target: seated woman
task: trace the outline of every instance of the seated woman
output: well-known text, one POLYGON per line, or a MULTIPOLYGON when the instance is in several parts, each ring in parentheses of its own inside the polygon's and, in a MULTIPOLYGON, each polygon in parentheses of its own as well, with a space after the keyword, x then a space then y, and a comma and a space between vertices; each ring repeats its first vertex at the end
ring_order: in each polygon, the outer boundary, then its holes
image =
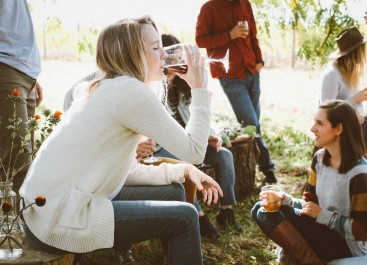
MULTIPOLYGON (((294 198, 284 192, 274 193, 282 200, 282 206, 278 212, 267 212, 260 206, 260 202, 256 203, 252 210, 252 217, 264 232, 268 236, 299 264, 326 264, 323 262, 349 257, 367 255, 367 205, 366 201, 367 187, 367 168, 366 151, 363 141, 361 128, 354 109, 350 104, 340 100, 336 100, 320 105, 314 119, 314 124, 311 129, 315 136, 315 145, 323 148, 318 150, 313 158, 308 182, 302 200, 294 198)), ((269 191, 260 193, 260 199, 264 199, 275 194, 269 191)))
MULTIPOLYGON (((227 149, 222 146, 221 138, 215 135, 209 135, 207 148, 204 161, 207 164, 215 164, 215 178, 223 190, 224 197, 219 199, 220 208, 216 218, 217 223, 220 227, 225 228, 229 225, 241 233, 242 229, 237 222, 234 214, 233 207, 236 203, 235 192, 234 188, 235 182, 235 171, 232 153, 227 149)), ((185 80, 181 79, 173 70, 167 69, 166 72, 168 80, 167 99, 170 112, 175 120, 184 128, 185 128, 190 117, 191 92, 189 87, 185 80)), ((221 235, 201 208, 197 198, 194 204, 199 213, 200 232, 202 236, 210 238, 217 238, 221 235)), ((148 157, 154 153, 154 156, 168 157, 172 158, 179 159, 163 148, 155 151, 155 142, 147 141, 138 145, 137 153, 138 157, 148 157)), ((180 43, 174 35, 162 34, 162 41, 163 47, 165 47, 180 43)))
POLYGON ((354 108, 356 112, 363 129, 364 139, 367 143, 367 117, 364 116, 364 111, 362 106, 362 102, 367 101, 367 88, 363 87, 364 83, 363 81, 366 77, 365 69, 366 61, 365 39, 357 27, 352 27, 341 32, 337 37, 336 40, 339 50, 331 56, 335 59, 324 69, 322 76, 322 82, 319 100, 320 104, 329 100, 333 100, 337 99, 344 100, 351 104, 354 108))
MULTIPOLYGON (((209 128, 210 110, 210 94, 207 89, 207 75, 197 46, 194 52, 195 60, 188 58, 189 71, 183 75, 192 89, 192 115, 189 121, 190 126, 184 129, 173 121, 158 99, 150 90, 149 83, 155 81, 162 82, 164 60, 166 55, 162 48, 160 36, 154 23, 148 16, 137 19, 124 19, 105 28, 99 35, 97 46, 96 62, 104 77, 89 85, 87 97, 64 114, 62 120, 43 144, 29 170, 20 192, 28 204, 34 200, 35 195, 42 194, 47 198, 47 204, 41 208, 28 208, 22 213, 27 226, 25 230, 31 245, 46 251, 83 253, 105 248, 114 248, 118 255, 123 248, 134 243, 154 238, 161 238, 167 257, 167 264, 202 264, 202 259, 198 219, 196 210, 190 203, 175 201, 162 201, 120 200, 124 195, 120 189, 125 185, 166 185, 184 182, 187 177, 194 182, 208 204, 216 203, 219 195, 223 196, 221 189, 215 181, 191 165, 185 164, 170 165, 164 163, 157 167, 147 166, 137 163, 135 156, 136 148, 142 133, 155 141, 164 143, 168 150, 179 153, 187 160, 193 163, 201 163, 204 158, 209 128)), ((183 189, 174 189, 178 194, 177 198, 183 198, 183 189)))

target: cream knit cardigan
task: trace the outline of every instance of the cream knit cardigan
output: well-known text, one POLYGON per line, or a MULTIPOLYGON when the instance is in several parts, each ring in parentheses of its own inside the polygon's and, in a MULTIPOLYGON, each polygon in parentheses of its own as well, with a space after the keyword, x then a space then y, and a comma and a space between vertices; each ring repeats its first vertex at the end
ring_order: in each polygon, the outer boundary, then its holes
POLYGON ((108 197, 128 180, 128 185, 162 185, 174 182, 182 182, 184 169, 182 165, 171 165, 163 164, 159 167, 139 165, 135 159, 136 148, 140 137, 144 135, 159 143, 167 150, 186 161, 197 164, 203 162, 209 133, 211 93, 204 89, 192 89, 191 118, 184 130, 167 112, 156 96, 152 93, 147 85, 133 78, 124 76, 102 81, 93 93, 81 104, 65 113, 61 121, 43 144, 31 166, 20 192, 27 203, 31 203, 37 195, 42 194, 48 199, 44 207, 30 207, 23 214, 26 222, 33 234, 44 243, 70 252, 88 252, 96 249, 113 247, 114 238, 114 215, 111 201, 108 197))

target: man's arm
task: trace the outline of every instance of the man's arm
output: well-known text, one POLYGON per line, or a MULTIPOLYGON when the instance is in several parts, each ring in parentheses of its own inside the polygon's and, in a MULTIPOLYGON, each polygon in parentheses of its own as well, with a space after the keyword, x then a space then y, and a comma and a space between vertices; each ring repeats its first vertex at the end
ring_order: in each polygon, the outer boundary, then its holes
POLYGON ((230 32, 224 31, 226 32, 213 32, 213 28, 214 22, 215 17, 211 14, 216 11, 213 11, 210 6, 204 4, 201 9, 198 18, 196 26, 196 42, 199 47, 208 49, 220 47, 224 46, 230 42, 231 40, 230 36, 230 32))

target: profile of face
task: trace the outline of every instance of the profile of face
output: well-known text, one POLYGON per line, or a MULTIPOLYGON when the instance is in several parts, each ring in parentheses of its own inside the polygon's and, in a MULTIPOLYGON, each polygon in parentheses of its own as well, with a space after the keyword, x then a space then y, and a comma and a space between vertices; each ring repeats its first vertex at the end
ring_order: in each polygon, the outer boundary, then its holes
POLYGON ((327 148, 328 146, 332 146, 336 144, 339 144, 339 137, 342 132, 342 125, 338 124, 334 129, 331 124, 327 117, 327 110, 325 109, 319 108, 315 115, 314 119, 314 123, 311 129, 315 136, 315 145, 318 147, 323 147, 327 148))
POLYGON ((163 80, 164 76, 163 72, 164 70, 165 58, 166 54, 162 48, 161 40, 160 36, 154 27, 150 24, 146 24, 142 26, 142 35, 144 39, 145 50, 145 54, 147 66, 147 73, 149 82, 154 81, 159 81, 163 80))

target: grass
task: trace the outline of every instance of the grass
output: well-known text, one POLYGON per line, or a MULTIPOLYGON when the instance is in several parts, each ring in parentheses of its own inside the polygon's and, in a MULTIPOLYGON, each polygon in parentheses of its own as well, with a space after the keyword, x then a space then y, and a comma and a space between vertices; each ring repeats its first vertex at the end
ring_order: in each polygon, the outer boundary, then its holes
MULTIPOLYGON (((284 69, 269 69, 265 68, 261 75, 262 131, 270 151, 272 159, 276 162, 276 172, 280 183, 287 192, 296 196, 300 196, 307 174, 307 170, 310 165, 312 146, 309 129, 312 124, 312 117, 317 105, 317 92, 319 81, 319 71, 284 69)), ((214 261, 205 261, 206 265, 214 264, 218 265, 241 264, 277 264, 276 257, 274 253, 275 244, 268 240, 254 223, 251 218, 250 213, 251 208, 256 201, 263 177, 258 171, 255 191, 245 199, 238 201, 236 208, 236 217, 245 230, 243 234, 237 234, 232 231, 228 231, 217 241, 202 240, 203 253, 214 258, 214 261)), ((52 109, 62 109, 64 95, 74 82, 96 69, 91 62, 75 62, 43 61, 43 71, 39 80, 44 89, 45 98, 44 105, 52 109)), ((209 79, 209 88, 214 92, 212 105, 213 127, 217 128, 238 126, 230 105, 217 80, 209 79)), ((158 240, 152 240, 135 245, 137 256, 141 265, 163 265, 163 253, 158 240)), ((213 221, 218 208, 217 206, 209 207, 203 206, 204 210, 213 221)))

